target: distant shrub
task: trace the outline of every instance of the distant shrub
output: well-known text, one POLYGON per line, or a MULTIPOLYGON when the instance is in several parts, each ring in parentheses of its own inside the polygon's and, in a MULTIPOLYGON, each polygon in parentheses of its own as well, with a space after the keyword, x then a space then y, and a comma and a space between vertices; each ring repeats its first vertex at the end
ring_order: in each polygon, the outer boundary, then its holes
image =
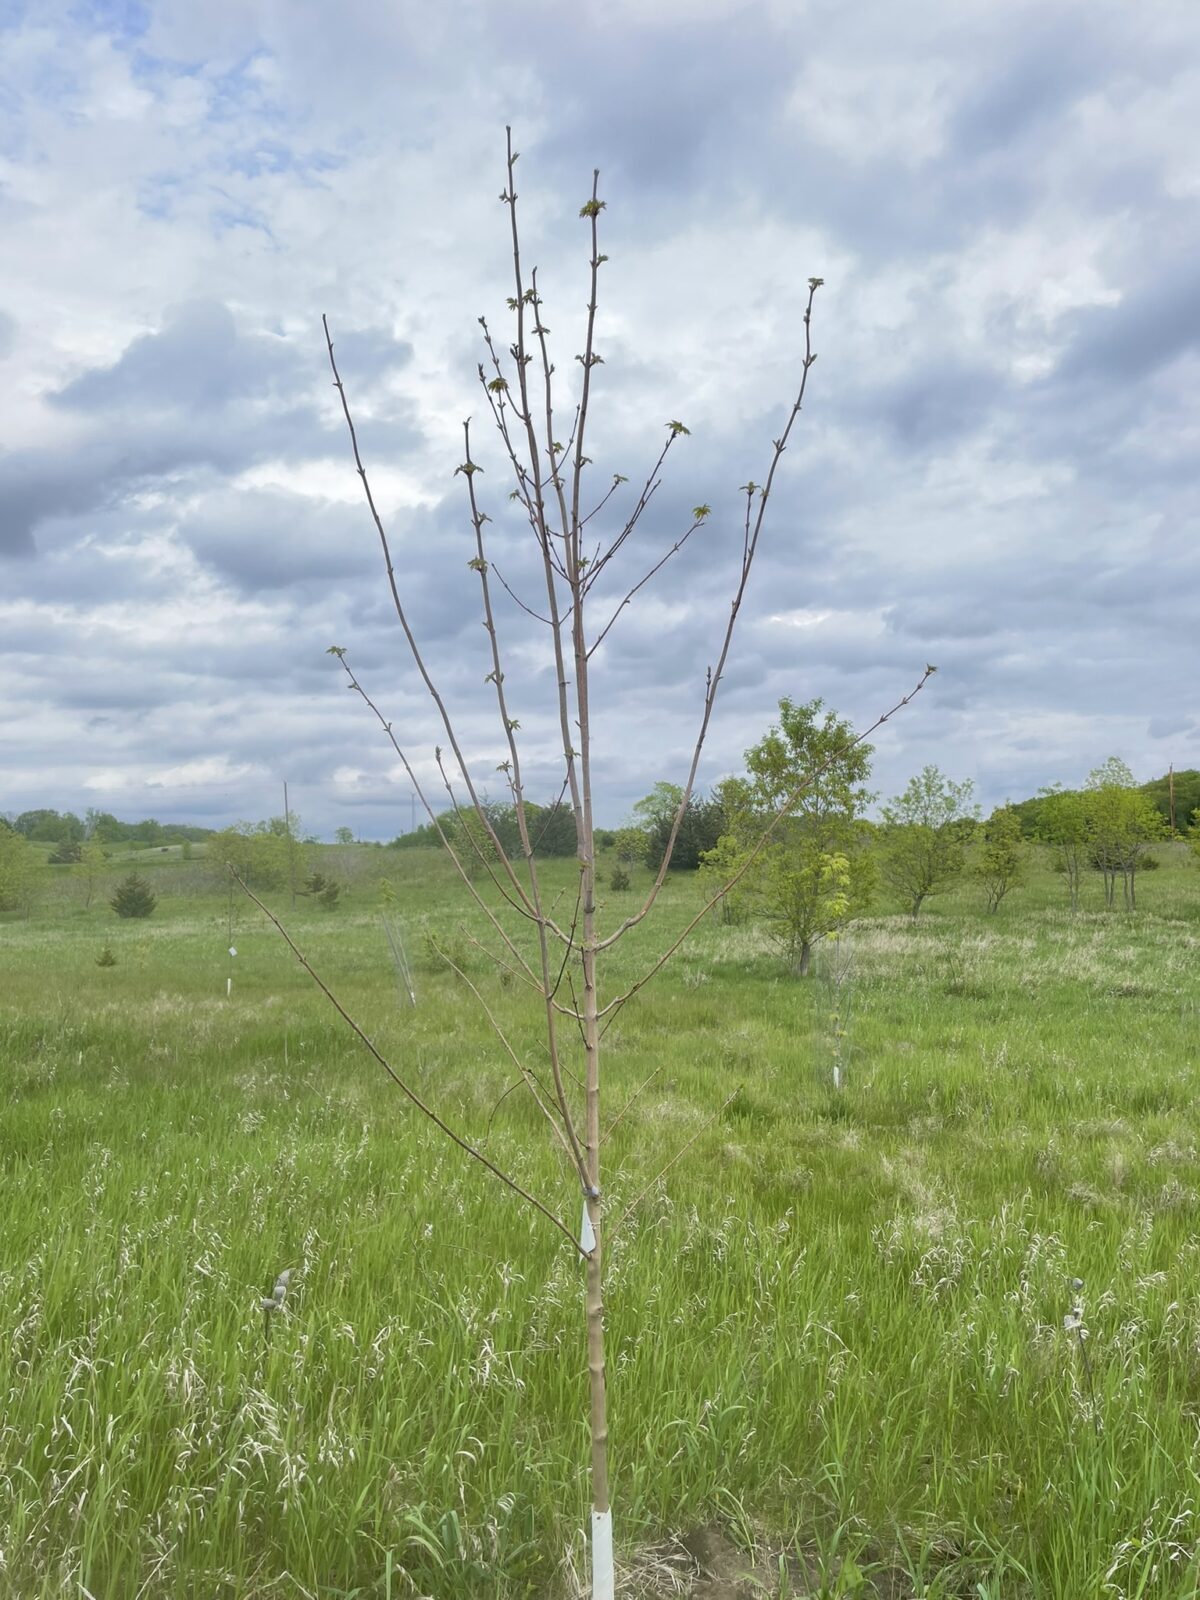
POLYGON ((82 855, 82 846, 79 842, 63 841, 56 848, 47 858, 48 863, 52 865, 64 865, 80 863, 82 855))
POLYGON ((117 965, 117 959, 110 947, 106 946, 95 959, 97 966, 105 968, 117 965))
POLYGON ((610 887, 613 891, 620 892, 628 890, 630 886, 630 875, 623 865, 619 864, 613 868, 609 880, 610 887))
POLYGON ((325 910, 333 910, 337 905, 341 890, 341 884, 319 872, 312 872, 306 880, 303 893, 315 899, 325 910))
POLYGON ((136 873, 132 873, 122 880, 109 903, 118 916, 125 919, 150 917, 156 907, 157 901, 147 882, 136 873))

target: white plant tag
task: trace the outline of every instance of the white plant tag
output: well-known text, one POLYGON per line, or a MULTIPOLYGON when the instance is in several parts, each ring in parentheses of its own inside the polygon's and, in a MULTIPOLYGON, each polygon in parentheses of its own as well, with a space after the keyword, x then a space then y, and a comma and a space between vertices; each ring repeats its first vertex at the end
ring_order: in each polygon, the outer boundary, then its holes
POLYGON ((611 1511, 601 1512, 592 1511, 592 1600, 615 1600, 612 1517, 611 1511))
POLYGON ((590 1254, 595 1247, 596 1241, 588 1210, 588 1204, 585 1196, 583 1204, 580 1239, 580 1248, 586 1254, 590 1254))

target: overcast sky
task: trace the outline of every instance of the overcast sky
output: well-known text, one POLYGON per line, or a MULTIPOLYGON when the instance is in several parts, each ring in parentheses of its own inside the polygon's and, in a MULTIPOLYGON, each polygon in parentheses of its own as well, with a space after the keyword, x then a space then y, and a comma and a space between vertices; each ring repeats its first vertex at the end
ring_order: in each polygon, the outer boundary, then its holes
MULTIPOLYGON (((373 0, 0 2, 0 811, 44 805, 219 824, 278 813, 283 778, 308 828, 387 838, 409 826, 409 787, 326 648, 341 644, 426 774, 439 733, 402 646, 326 365, 319 317, 328 312, 408 602, 487 787, 502 792, 462 476, 461 420, 472 414, 496 561, 518 590, 530 567, 475 377, 481 313, 508 339, 504 126, 514 124, 525 235, 564 375, 583 346, 588 234, 578 215, 597 165, 605 204, 594 428, 595 484, 645 474, 673 417, 691 429, 629 551, 631 582, 675 539, 698 501, 714 515, 597 657, 596 780, 600 820, 614 824, 656 780, 681 775, 740 550, 738 485, 761 477, 797 383, 806 279, 820 274, 811 393, 785 464, 701 778, 715 781, 765 732, 780 696, 822 699, 863 725, 936 663, 938 677, 876 742, 875 787, 892 794, 926 762, 974 782, 986 806, 1122 756, 1141 778, 1200 762, 1197 680, 1200 297, 1200 19, 1194 1, 924 0, 604 0, 600 3, 373 0)), ((552 674, 539 628, 507 601, 501 611, 514 713, 528 737, 533 793, 553 788, 552 674)))

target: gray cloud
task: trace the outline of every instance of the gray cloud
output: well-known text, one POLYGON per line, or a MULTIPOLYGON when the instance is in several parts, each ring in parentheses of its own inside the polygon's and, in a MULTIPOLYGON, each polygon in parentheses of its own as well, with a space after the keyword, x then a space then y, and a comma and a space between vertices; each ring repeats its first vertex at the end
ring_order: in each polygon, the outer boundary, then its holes
MULTIPOLYGON (((547 34, 539 0, 500 20, 468 6, 283 10, 222 0, 200 9, 163 0, 136 46, 114 18, 17 30, 0 72, 8 164, 0 207, 11 249, 0 352, 21 350, 19 396, 9 380, 0 468, 0 557, 0 657, 11 691, 0 724, 15 799, 222 818, 266 814, 283 772, 305 790, 309 823, 389 834, 408 818, 389 750, 323 651, 342 643, 420 760, 444 737, 397 633, 366 508, 346 495, 354 479, 316 314, 327 305, 406 599, 482 775, 499 760, 461 477, 461 417, 473 413, 493 563, 535 604, 541 583, 473 377, 478 309, 501 330, 509 282, 496 135, 515 119, 529 263, 539 263, 565 384, 584 303, 577 210, 593 164, 603 167, 606 267, 593 453, 598 485, 653 458, 667 416, 694 427, 611 587, 612 604, 684 527, 691 504, 711 503, 712 521, 622 620, 597 663, 600 812, 609 820, 687 756, 739 549, 738 483, 760 477, 792 383, 804 279, 827 271, 811 397, 785 464, 701 774, 705 783, 733 768, 786 692, 869 722, 933 659, 939 678, 878 743, 876 787, 892 793, 926 760, 979 779, 985 803, 1079 775, 1117 749, 1139 770, 1200 763, 1190 686, 1176 659, 1200 603, 1195 452, 1189 422, 1200 304, 1192 262, 1199 204, 1181 156, 1194 145, 1196 48, 1187 8, 1169 3, 1143 19, 1121 4, 1031 6, 796 8, 719 5, 675 23, 643 10, 575 8, 547 34), (523 29, 548 39, 531 58, 523 29)), ((534 782, 553 787, 554 680, 541 631, 501 593, 496 603, 534 782)))

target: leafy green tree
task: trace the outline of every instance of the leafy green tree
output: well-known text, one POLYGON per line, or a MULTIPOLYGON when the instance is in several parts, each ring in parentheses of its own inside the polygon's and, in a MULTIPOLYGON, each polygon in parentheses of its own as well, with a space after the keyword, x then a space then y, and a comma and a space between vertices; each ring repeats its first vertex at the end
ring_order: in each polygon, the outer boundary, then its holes
POLYGON ((341 884, 318 871, 314 871, 307 877, 301 893, 311 897, 326 910, 334 910, 338 903, 341 891, 341 884))
POLYGON ((340 845, 345 846, 353 845, 355 842, 355 837, 352 829, 343 825, 335 830, 335 842, 340 845))
POLYGON ((16 831, 31 841, 44 843, 77 842, 83 838, 85 830, 82 821, 72 812, 61 814, 55 810, 42 808, 25 812, 17 816, 13 825, 16 831))
POLYGON ((643 863, 646 858, 649 846, 649 835, 644 828, 632 825, 627 825, 615 831, 614 846, 618 862, 625 866, 643 863))
POLYGON ((1090 861, 1103 877, 1106 907, 1114 906, 1117 877, 1121 879, 1125 909, 1136 909, 1136 881, 1139 870, 1145 870, 1150 860, 1149 845, 1167 836, 1167 826, 1152 800, 1136 783, 1128 766, 1117 757, 1110 757, 1103 765, 1089 773, 1087 789, 1090 861))
POLYGON ((814 944, 844 927, 847 921, 867 908, 875 885, 875 868, 863 845, 862 812, 873 797, 866 788, 872 748, 856 741, 853 728, 817 699, 801 704, 785 698, 779 703, 779 722, 746 754, 747 778, 725 781, 718 797, 726 828, 715 848, 705 853, 703 871, 709 880, 722 885, 745 867, 744 874, 733 893, 734 913, 754 917, 786 952, 792 970, 802 976, 808 974, 814 944), (753 849, 772 818, 799 788, 801 795, 756 856, 753 849))
MULTIPOLYGON (((693 794, 680 820, 670 863, 671 870, 697 870, 704 854, 715 849, 724 830, 724 813, 716 796, 705 797, 693 794)), ((665 855, 683 793, 678 785, 660 781, 651 792, 632 807, 633 825, 643 831, 646 841, 644 862, 656 872, 665 855)))
POLYGON ((995 810, 983 827, 981 847, 973 869, 983 885, 988 913, 994 913, 1008 893, 1023 882, 1029 849, 1024 840, 1020 819, 1012 807, 1007 804, 995 810))
POLYGON ((1081 792, 1064 789, 1060 784, 1038 791, 1036 836, 1050 847, 1055 868, 1063 873, 1067 887, 1071 909, 1078 911, 1082 873, 1087 864, 1090 827, 1087 797, 1081 792))
POLYGON ((1169 830, 1172 824, 1172 812, 1176 831, 1181 835, 1194 834, 1200 815, 1200 769, 1182 769, 1153 780, 1140 786, 1143 792, 1155 807, 1169 830))
POLYGON ((296 873, 302 872, 301 847, 288 837, 286 824, 281 817, 252 824, 243 822, 213 834, 208 842, 207 859, 224 876, 230 868, 252 888, 273 889, 286 885, 291 879, 294 855, 296 873))
POLYGON ((32 900, 36 878, 35 858, 24 837, 14 828, 0 825, 0 911, 28 910, 32 900))
POLYGON ((636 802, 632 808, 632 821, 634 826, 642 829, 647 835, 665 825, 669 828, 683 798, 683 789, 679 785, 664 781, 657 782, 651 792, 636 802))
POLYGON ((136 873, 131 873, 122 880, 109 904, 121 919, 137 919, 149 917, 155 909, 157 901, 146 880, 136 873))
POLYGON ((89 910, 98 883, 105 869, 107 858, 102 846, 94 840, 90 840, 79 847, 79 855, 74 875, 81 879, 85 888, 84 909, 89 910))
POLYGON ((883 808, 882 871, 886 881, 915 919, 927 899, 946 890, 962 874, 965 864, 965 847, 972 837, 979 812, 973 801, 973 785, 970 779, 958 784, 945 777, 936 766, 929 765, 910 781, 903 793, 883 808))

